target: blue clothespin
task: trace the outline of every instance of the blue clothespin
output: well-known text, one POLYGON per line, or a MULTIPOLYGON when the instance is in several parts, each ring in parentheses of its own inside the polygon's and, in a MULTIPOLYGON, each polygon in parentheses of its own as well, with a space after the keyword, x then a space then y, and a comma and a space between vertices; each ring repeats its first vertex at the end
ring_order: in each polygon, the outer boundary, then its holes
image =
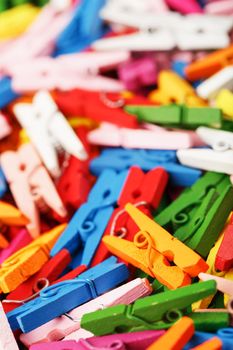
POLYGON ((0 169, 0 197, 1 199, 6 192, 7 190, 7 185, 4 174, 1 168, 0 169))
MULTIPOLYGON (((221 340, 223 345, 222 350, 233 350, 233 340, 232 342, 233 336, 233 329, 231 328, 225 328, 218 330, 216 336, 221 340)), ((195 333, 191 340, 184 348, 184 350, 188 350, 193 348, 212 338, 216 335, 212 333, 200 332, 195 332, 195 333)))
POLYGON ((78 5, 76 9, 73 17, 70 23, 60 35, 56 43, 56 50, 54 54, 56 56, 69 53, 82 51, 88 47, 91 43, 105 35, 109 30, 108 28, 101 18, 99 14, 101 9, 105 4, 107 0, 83 0, 80 5, 78 5))
POLYGON ((5 78, 0 79, 0 108, 3 108, 11 102, 15 100, 16 98, 20 96, 20 95, 13 91, 12 87, 11 86, 11 79, 7 77, 3 77, 5 78))
POLYGON ((108 168, 113 169, 116 171, 121 171, 127 169, 131 166, 136 165, 140 167, 143 171, 148 171, 159 166, 164 168, 169 174, 171 183, 177 186, 183 186, 185 187, 190 186, 195 183, 197 179, 201 176, 201 171, 187 167, 181 165, 177 163, 176 153, 175 151, 157 150, 130 150, 119 148, 109 148, 102 151, 101 155, 93 160, 90 165, 91 172, 96 175, 99 175, 104 169, 108 168))
POLYGON ((68 249, 71 254, 75 257, 72 262, 72 268, 74 268, 80 264, 84 264, 89 266, 111 216, 127 175, 127 171, 124 171, 118 174, 113 170, 105 170, 100 176, 89 194, 88 201, 79 208, 71 220, 69 224, 52 249, 50 254, 53 256, 57 254, 61 249, 68 249))
POLYGON ((42 290, 39 297, 15 309, 7 314, 8 320, 13 331, 19 328, 24 332, 28 332, 53 319, 102 294, 115 287, 129 278, 129 271, 124 263, 117 263, 117 259, 114 257, 110 257, 110 258, 83 273, 78 277, 74 279, 61 282, 48 287, 42 290))

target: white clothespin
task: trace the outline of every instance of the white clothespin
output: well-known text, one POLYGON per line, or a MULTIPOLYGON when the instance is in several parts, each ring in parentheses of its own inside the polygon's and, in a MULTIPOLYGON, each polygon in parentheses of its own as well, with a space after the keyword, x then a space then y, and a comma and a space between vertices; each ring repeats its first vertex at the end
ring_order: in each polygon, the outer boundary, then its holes
POLYGON ((127 51, 122 51, 120 52, 113 52, 103 53, 89 52, 60 56, 56 59, 49 57, 44 57, 13 65, 8 69, 8 73, 12 78, 12 86, 16 92, 35 91, 42 89, 52 90, 53 89, 58 88, 62 90, 68 90, 76 88, 91 90, 100 90, 113 92, 114 91, 120 91, 124 89, 124 84, 119 80, 106 77, 100 75, 99 71, 104 68, 112 68, 116 67, 120 64, 126 62, 130 57, 130 53, 127 51))
POLYGON ((107 4, 100 13, 101 17, 108 22, 138 29, 138 33, 129 34, 111 38, 97 40, 92 46, 97 50, 119 50, 126 49, 135 51, 152 50, 171 50, 176 46, 182 50, 211 49, 218 49, 226 46, 231 42, 228 33, 233 25, 233 20, 229 17, 224 17, 205 15, 190 15, 183 17, 177 13, 172 12, 154 13, 148 10, 140 13, 136 8, 128 8, 126 3, 124 7, 122 2, 121 6, 107 4))
POLYGON ((219 91, 225 88, 226 89, 232 90, 233 88, 233 66, 229 66, 224 68, 199 85, 196 90, 198 95, 203 98, 206 99, 212 99, 216 97, 219 91))
POLYGON ((192 167, 204 170, 214 171, 231 175, 233 174, 233 133, 204 127, 199 127, 196 131, 198 135, 204 142, 212 147, 212 149, 199 149, 177 150, 177 156, 181 164, 192 167))
POLYGON ((180 28, 176 28, 175 34, 178 48, 182 50, 188 50, 217 49, 224 48, 230 44, 230 39, 228 33, 231 29, 233 25, 233 20, 228 17, 213 16, 200 14, 194 15, 189 15, 181 19, 180 24, 180 28))
POLYGON ((24 103, 19 103, 14 106, 14 112, 18 121, 26 131, 39 154, 46 167, 53 177, 57 177, 60 175, 60 171, 57 152, 59 147, 63 149, 68 153, 82 160, 88 157, 83 145, 71 127, 62 113, 58 110, 57 106, 50 95, 47 91, 39 91, 34 97, 32 104, 24 103))

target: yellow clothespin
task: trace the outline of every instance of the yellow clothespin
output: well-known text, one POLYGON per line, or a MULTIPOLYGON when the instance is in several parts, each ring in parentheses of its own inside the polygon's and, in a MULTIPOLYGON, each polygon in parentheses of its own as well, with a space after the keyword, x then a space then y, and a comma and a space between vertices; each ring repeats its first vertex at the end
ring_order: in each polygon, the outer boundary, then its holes
POLYGON ((25 247, 21 249, 15 253, 3 262, 0 269, 0 288, 4 293, 8 293, 16 289, 19 285, 25 281, 31 276, 41 269, 41 268, 48 260, 50 251, 57 240, 66 227, 65 223, 54 228, 41 236, 25 247))
POLYGON ((185 104, 192 107, 206 106, 206 102, 197 96, 195 90, 187 81, 182 78, 177 74, 173 72, 168 70, 163 70, 165 71, 161 71, 158 77, 158 89, 150 93, 149 98, 151 101, 163 104, 177 103, 178 104, 185 104))
POLYGON ((22 34, 32 23, 33 22, 40 11, 40 9, 36 7, 29 4, 24 4, 11 9, 1 13, 0 16, 0 40, 3 40, 12 39, 22 34))
POLYGON ((222 90, 221 90, 216 99, 216 106, 221 109, 224 114, 224 116, 225 118, 233 121, 233 94, 230 90, 224 89, 222 90))

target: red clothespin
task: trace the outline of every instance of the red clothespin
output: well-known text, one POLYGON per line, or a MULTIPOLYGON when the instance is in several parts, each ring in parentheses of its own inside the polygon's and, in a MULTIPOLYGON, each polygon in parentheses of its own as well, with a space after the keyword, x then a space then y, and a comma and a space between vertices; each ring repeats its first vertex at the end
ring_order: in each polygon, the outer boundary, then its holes
POLYGON ((230 220, 230 221, 225 230, 224 233, 223 239, 216 255, 215 266, 216 270, 224 271, 228 271, 229 269, 233 267, 233 215, 232 213, 230 220))
MULTIPOLYGON (((123 127, 134 128, 137 126, 137 120, 134 116, 127 113, 122 109, 125 103, 125 99, 119 94, 108 94, 96 92, 87 91, 76 89, 68 92, 64 92, 60 91, 55 94, 55 100, 59 108, 65 115, 72 116, 76 115, 85 116, 89 117, 98 122, 109 122, 123 127)), ((131 102, 135 104, 137 103, 142 104, 151 104, 146 98, 137 96, 133 97, 126 101, 128 105, 131 102)))
POLYGON ((57 183, 57 189, 60 196, 63 202, 67 209, 71 209, 71 213, 82 205, 86 201, 91 188, 94 181, 94 177, 90 174, 89 169, 89 163, 93 156, 97 156, 96 152, 94 147, 88 143, 87 138, 88 132, 90 131, 91 121, 89 120, 90 124, 88 127, 88 119, 77 119, 77 127, 74 119, 73 123, 72 123, 76 133, 83 144, 88 155, 88 159, 84 161, 71 156, 67 162, 67 164, 64 168, 63 172, 57 183))
MULTIPOLYGON (((134 236, 138 231, 138 227, 133 220, 127 213, 124 208, 127 203, 131 203, 135 205, 144 213, 151 218, 151 210, 155 209, 158 207, 168 181, 168 174, 163 168, 157 168, 152 170, 145 174, 141 169, 135 166, 130 169, 129 173, 119 198, 118 201, 119 208, 115 209, 103 236, 108 235, 116 235, 131 241, 133 240, 134 236)), ((101 242, 97 250, 91 266, 93 266, 99 263, 108 257, 110 254, 105 245, 101 242)))
POLYGON ((65 218, 67 214, 64 206, 57 192, 52 180, 43 165, 32 145, 29 143, 21 146, 17 152, 7 151, 1 154, 1 165, 8 182, 16 203, 21 212, 28 218, 30 222, 27 226, 28 230, 34 238, 38 236, 40 232, 40 226, 39 211, 47 212, 49 208, 57 214, 60 218, 65 218))

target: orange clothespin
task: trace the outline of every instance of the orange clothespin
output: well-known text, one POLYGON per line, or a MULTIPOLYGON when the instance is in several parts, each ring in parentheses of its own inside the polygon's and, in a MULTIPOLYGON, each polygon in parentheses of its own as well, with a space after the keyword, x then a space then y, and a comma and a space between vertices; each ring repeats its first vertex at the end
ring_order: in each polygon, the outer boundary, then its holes
POLYGON ((5 293, 8 293, 12 291, 31 276, 41 269, 42 266, 46 263, 49 258, 50 251, 60 235, 64 230, 67 224, 63 224, 54 228, 41 236, 25 247, 21 249, 15 253, 3 262, 0 269, 0 290, 5 293))
POLYGON ((216 51, 192 63, 186 67, 185 71, 186 75, 189 80, 194 81, 200 79, 207 78, 219 71, 221 69, 233 63, 233 45, 232 45, 228 47, 228 48, 216 51))
POLYGON ((183 348, 192 337, 194 334, 195 329, 193 320, 187 316, 183 317, 179 320, 162 336, 146 349, 147 350, 182 350, 183 348))
POLYGON ((222 350, 222 343, 220 339, 216 337, 212 337, 214 338, 208 340, 192 349, 190 350, 222 350))
POLYGON ((58 215, 61 217, 66 217, 66 210, 48 173, 42 164, 40 159, 33 147, 30 143, 21 146, 16 152, 12 151, 6 151, 0 157, 2 169, 5 175, 16 203, 21 212, 27 217, 28 217, 30 222, 27 226, 30 233, 34 238, 38 236, 40 232, 40 227, 39 210, 46 212, 50 208, 58 215))
MULTIPOLYGON (((28 224, 28 219, 17 209, 13 206, 9 204, 2 201, 0 201, 0 226, 5 226, 3 225, 12 226, 21 226, 28 224)), ((9 244, 7 240, 1 232, 0 234, 0 249, 3 248, 1 249, 7 248, 9 244)))
POLYGON ((104 236, 103 241, 111 252, 124 260, 141 269, 145 272, 153 277, 155 277, 162 283, 171 289, 174 289, 191 283, 190 277, 194 277, 198 275, 198 271, 205 271, 209 268, 204 260, 195 252, 173 236, 151 219, 131 204, 128 203, 125 208, 129 215, 133 219, 140 230, 135 236, 133 242, 128 241, 118 237, 112 236, 104 236), (175 266, 170 266, 169 261, 174 262, 175 266))
POLYGON ((189 83, 174 72, 169 70, 161 71, 158 77, 158 90, 152 91, 149 96, 150 100, 156 103, 167 104, 174 103, 181 104, 185 104, 192 107, 206 106, 204 100, 197 96, 194 88, 189 83))

